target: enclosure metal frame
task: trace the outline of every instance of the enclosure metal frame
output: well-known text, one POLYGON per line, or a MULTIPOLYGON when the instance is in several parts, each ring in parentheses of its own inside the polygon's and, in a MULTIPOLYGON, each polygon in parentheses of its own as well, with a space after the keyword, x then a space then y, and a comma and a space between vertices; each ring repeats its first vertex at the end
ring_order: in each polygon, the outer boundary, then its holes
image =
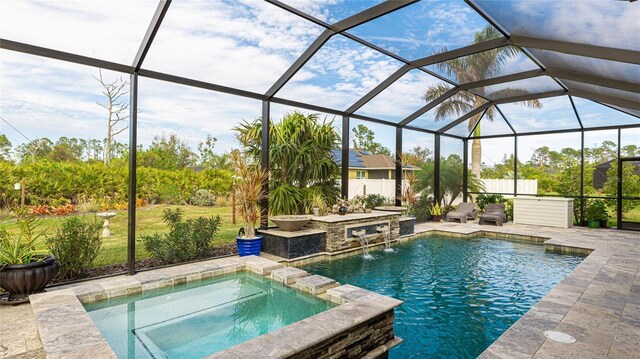
MULTIPOLYGON (((341 169, 342 196, 348 196, 348 168, 350 118, 396 127, 396 173, 395 200, 398 205, 402 194, 402 149, 403 129, 417 131, 434 135, 434 194, 440 198, 440 147, 441 135, 461 140, 463 145, 464 181, 463 196, 466 200, 469 193, 467 188, 468 160, 468 141, 476 139, 514 137, 514 193, 517 197, 517 138, 521 136, 576 132, 581 131, 581 218, 584 211, 584 182, 584 131, 618 129, 618 151, 620 151, 620 130, 627 128, 640 128, 639 124, 584 128, 573 103, 572 96, 582 97, 635 117, 639 116, 611 106, 618 106, 640 111, 640 103, 624 99, 569 88, 562 83, 563 79, 628 91, 640 92, 640 84, 599 77, 594 75, 546 67, 527 50, 531 48, 640 65, 640 52, 636 51, 522 36, 511 35, 493 19, 473 0, 464 0, 468 5, 501 33, 503 37, 413 60, 409 60, 349 33, 350 29, 413 4, 420 0, 392 0, 384 2, 333 24, 327 23, 278 0, 264 0, 270 4, 320 26, 325 29, 274 84, 263 94, 142 68, 143 63, 166 14, 170 10, 171 0, 160 0, 132 64, 127 65, 0 38, 0 48, 27 54, 106 69, 130 75, 129 170, 128 248, 128 274, 135 274, 135 206, 136 190, 137 102, 139 77, 143 77, 262 101, 262 120, 261 139, 263 147, 261 167, 264 171, 269 171, 269 158, 268 154, 270 106, 271 102, 342 116, 341 169), (322 107, 312 104, 276 97, 277 93, 332 36, 343 36, 405 64, 345 110, 322 107), (359 109, 414 68, 448 83, 453 87, 441 97, 425 105, 398 123, 355 113, 359 109), (429 70, 425 66, 497 48, 505 46, 514 46, 521 49, 540 69, 463 84, 457 83, 429 70), (520 133, 516 132, 498 105, 507 103, 565 95, 569 98, 581 128, 520 133), (488 101, 481 106, 436 130, 431 130, 412 126, 411 122, 460 91, 467 91, 488 101), (515 81, 538 76, 548 76, 558 83, 563 90, 540 93, 495 100, 488 99, 475 92, 474 88, 515 81), (450 129, 492 106, 496 108, 513 133, 509 134, 472 137, 473 131, 466 137, 445 133, 450 129)), ((262 201, 261 226, 265 228, 268 224, 268 198, 262 201)), ((268 179, 262 186, 268 192, 268 179)), ((620 206, 621 195, 619 191, 617 198, 620 206)))

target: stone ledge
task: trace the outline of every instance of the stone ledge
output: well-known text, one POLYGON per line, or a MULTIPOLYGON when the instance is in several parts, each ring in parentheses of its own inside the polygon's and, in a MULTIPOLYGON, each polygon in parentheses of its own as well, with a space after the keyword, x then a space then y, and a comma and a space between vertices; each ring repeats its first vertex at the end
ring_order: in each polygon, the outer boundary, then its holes
MULTIPOLYGON (((381 311, 379 307, 366 303, 346 303, 303 320, 278 329, 269 333, 250 340, 223 351, 207 356, 206 359, 268 358, 287 358, 299 356, 307 357, 302 353, 312 351, 316 348, 324 353, 323 357, 342 357, 335 351, 351 342, 357 342, 360 338, 350 335, 354 328, 370 325, 371 321, 388 315, 393 319, 393 311, 381 311), (332 343, 333 339, 338 342, 332 343)), ((386 341, 372 350, 378 350, 380 355, 384 354, 384 349, 388 350, 402 341, 394 337, 386 341)), ((382 326, 378 325, 375 329, 370 329, 363 333, 370 336, 379 335, 383 332, 382 326)), ((387 329, 392 331, 392 326, 387 329)))
POLYGON ((94 323, 72 290, 37 294, 30 297, 40 339, 42 343, 46 358, 77 358, 116 359, 115 354, 94 323))
POLYGON ((254 255, 250 255, 252 256, 240 257, 240 259, 246 266, 247 270, 255 273, 261 275, 269 275, 272 270, 278 269, 283 267, 283 265, 277 262, 263 258, 254 255))
POLYGON ((337 282, 333 279, 329 278, 319 275, 312 275, 306 277, 300 278, 297 282, 297 287, 304 292, 310 293, 314 295, 322 294, 337 284, 337 282))
POLYGON ((390 310, 403 304, 403 302, 394 298, 386 296, 348 284, 326 290, 327 298, 331 301, 340 304, 355 302, 360 303, 366 302, 376 306, 380 306, 385 310, 390 310))
POLYGON ((282 283, 286 285, 293 284, 299 279, 308 275, 308 272, 298 268, 292 267, 286 267, 284 268, 276 269, 271 272, 271 279, 277 282, 282 283))
POLYGON ((292 238, 305 236, 317 234, 326 234, 326 231, 322 230, 308 228, 304 228, 300 230, 296 231, 284 231, 276 228, 261 230, 258 232, 284 238, 292 238))
MULTIPOLYGON (((236 259, 212 260, 196 264, 189 264, 140 273, 130 277, 117 277, 61 287, 49 292, 31 296, 31 303, 45 354, 47 358, 85 358, 108 359, 115 358, 113 351, 100 332, 80 301, 85 302, 137 294, 165 286, 173 286, 242 270, 271 275, 272 279, 297 288, 315 295, 323 295, 326 290, 339 285, 335 280, 320 276, 309 276, 306 271, 293 267, 282 268, 281 264, 261 257, 249 256, 236 259)), ((392 340, 387 338, 387 332, 393 338, 393 313, 391 305, 384 305, 384 296, 350 286, 342 289, 349 289, 350 296, 345 294, 343 304, 308 318, 215 354, 211 357, 222 358, 273 357, 278 358, 289 357, 304 350, 330 355, 332 348, 322 346, 334 342, 343 350, 349 349, 351 353, 359 353, 375 344, 378 351, 395 345, 384 346, 392 340), (351 336, 349 329, 359 325, 359 336, 351 336), (370 342, 364 338, 376 339, 370 342)), ((393 303, 398 301, 388 298, 393 303)))

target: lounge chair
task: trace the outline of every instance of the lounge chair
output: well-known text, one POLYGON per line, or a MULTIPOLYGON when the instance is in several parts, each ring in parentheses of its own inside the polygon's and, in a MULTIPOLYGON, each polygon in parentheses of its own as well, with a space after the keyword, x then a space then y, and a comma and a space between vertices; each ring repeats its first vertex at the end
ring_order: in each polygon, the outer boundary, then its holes
POLYGON ((505 204, 488 204, 485 211, 480 217, 479 225, 483 225, 486 222, 493 222, 497 224, 495 225, 502 226, 507 220, 505 210, 505 204))
POLYGON ((462 223, 466 223, 468 218, 473 220, 477 219, 477 211, 475 208, 475 204, 471 203, 463 202, 458 205, 455 211, 447 213, 446 218, 446 222, 456 219, 462 223))

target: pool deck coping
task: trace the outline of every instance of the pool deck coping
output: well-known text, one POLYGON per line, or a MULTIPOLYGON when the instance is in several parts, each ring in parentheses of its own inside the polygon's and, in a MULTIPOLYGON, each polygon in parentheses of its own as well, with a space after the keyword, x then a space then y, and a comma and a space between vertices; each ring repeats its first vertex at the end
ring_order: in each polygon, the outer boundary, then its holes
POLYGON ((524 239, 528 236, 535 241, 543 240, 547 250, 563 253, 587 255, 583 261, 483 352, 479 357, 483 359, 508 358, 636 358, 640 350, 640 236, 637 232, 604 229, 596 230, 577 227, 567 229, 524 225, 480 226, 477 222, 464 224, 442 222, 417 225, 419 234, 456 234, 462 237, 475 237, 485 235, 517 235, 508 239, 524 239), (575 337, 576 343, 564 344, 546 338, 544 331, 559 331, 575 337))
MULTIPOLYGON (((458 235, 464 237, 517 235, 516 240, 526 237, 538 242, 543 241, 548 248, 563 252, 589 254, 580 264, 497 340, 482 353, 481 358, 565 358, 569 357, 592 358, 634 358, 640 349, 640 235, 636 232, 575 227, 567 229, 513 224, 509 222, 502 227, 479 226, 476 221, 465 224, 451 223, 429 223, 416 225, 417 236, 433 234, 458 235), (577 342, 573 344, 560 344, 547 339, 541 334, 545 330, 560 330, 576 337, 577 342)), ((25 304, 13 307, 0 306, 3 322, 21 324, 21 330, 3 331, 2 345, 8 345, 8 350, 0 351, 0 358, 30 358, 43 357, 35 329, 34 317, 31 313, 31 306, 25 304)), ((106 279, 98 279, 88 282, 66 286, 68 287, 96 283, 106 279)), ((136 275, 162 271, 158 269, 136 275)), ((65 287, 55 287, 49 291, 60 290, 65 287)), ((200 266, 199 262, 184 266, 200 266)), ((131 278, 123 276, 117 278, 131 278)))
MULTIPOLYGON (((199 281, 227 274, 248 271, 337 304, 337 306, 305 319, 211 355, 207 358, 265 357, 285 358, 299 350, 305 349, 329 339, 336 334, 348 331, 353 326, 364 323, 401 305, 402 301, 349 285, 341 285, 332 279, 308 273, 298 268, 286 267, 274 261, 255 256, 218 259, 142 272, 132 276, 118 277, 56 287, 47 292, 30 296, 31 305, 46 358, 116 358, 115 354, 85 309, 83 304, 109 299, 140 294, 155 289, 199 281)), ((386 346, 397 345, 401 340, 397 338, 386 346)))

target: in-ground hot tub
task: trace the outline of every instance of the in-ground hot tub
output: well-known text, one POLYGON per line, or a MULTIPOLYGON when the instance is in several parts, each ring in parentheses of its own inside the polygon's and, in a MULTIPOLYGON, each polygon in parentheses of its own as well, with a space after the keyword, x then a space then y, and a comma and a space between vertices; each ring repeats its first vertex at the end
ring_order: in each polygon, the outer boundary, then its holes
POLYGON ((134 358, 254 358, 267 356, 271 358, 318 357, 348 355, 355 357, 380 357, 403 340, 394 336, 394 309, 403 302, 350 285, 341 285, 331 278, 316 275, 257 256, 222 258, 142 272, 135 275, 109 278, 53 288, 47 292, 29 296, 45 355, 52 358, 94 358, 99 359, 134 358))
POLYGON ((182 286, 159 289, 135 296, 118 298, 84 305, 87 311, 111 347, 119 358, 201 358, 322 312, 335 306, 331 303, 252 273, 242 272, 182 286))

